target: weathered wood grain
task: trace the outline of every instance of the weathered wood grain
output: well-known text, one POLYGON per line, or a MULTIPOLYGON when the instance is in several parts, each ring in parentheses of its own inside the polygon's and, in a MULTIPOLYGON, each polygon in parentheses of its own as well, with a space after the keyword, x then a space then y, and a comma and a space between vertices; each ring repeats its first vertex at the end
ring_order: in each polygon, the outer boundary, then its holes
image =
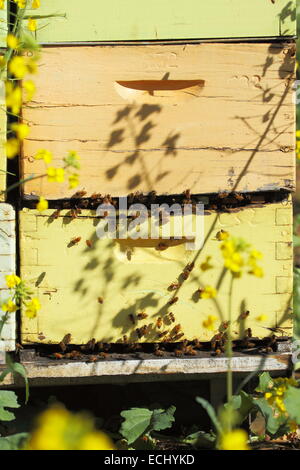
POLYGON ((223 262, 215 235, 221 228, 245 239, 265 255, 261 263, 266 275, 261 279, 246 275, 236 281, 232 310, 234 337, 242 337, 246 328, 251 327, 254 336, 265 337, 270 332, 266 327, 283 326, 287 334, 291 333, 292 261, 292 208, 289 200, 260 207, 248 207, 234 213, 211 214, 204 217, 204 228, 208 241, 200 253, 196 251, 187 251, 184 243, 167 240, 163 241, 169 246, 165 251, 157 251, 158 240, 122 240, 98 239, 95 232, 100 219, 95 219, 95 212, 84 211, 73 221, 69 212, 63 210, 57 219, 51 218, 52 209, 40 214, 34 210, 24 209, 20 214, 20 257, 22 278, 27 281, 41 302, 42 308, 36 319, 29 319, 22 313, 22 343, 59 343, 66 334, 72 334, 72 343, 83 344, 95 337, 96 341, 113 342, 120 341, 125 334, 129 341, 162 341, 156 335, 161 331, 172 330, 175 324, 181 324, 185 337, 190 340, 198 338, 202 341, 209 341, 215 333, 204 328, 202 322, 210 313, 218 318, 216 328, 226 319, 227 298, 229 286, 229 277, 225 278, 217 298, 220 306, 225 309, 222 316, 213 300, 196 298, 195 291, 203 285, 216 285, 222 271, 223 262), (167 288, 178 279, 187 264, 193 261, 197 254, 194 270, 176 294, 179 299, 177 303, 169 305, 172 294, 167 288), (152 327, 147 335, 141 339, 137 338, 136 328, 152 323, 152 327), (209 254, 214 268, 202 273, 199 266, 209 254), (130 314, 136 315, 144 311, 149 317, 133 325, 129 319, 130 314), (251 311, 243 327, 237 319, 244 308, 251 311), (158 329, 155 324, 159 316, 165 319, 162 328, 158 329), (167 319, 168 312, 173 312, 177 323, 170 323, 167 319), (260 323, 256 318, 263 313, 268 319, 260 323), (70 244, 71 239, 82 237, 77 244, 70 244), (86 240, 92 240, 92 247, 87 247, 86 240), (100 296, 103 303, 98 302, 100 296))
POLYGON ((296 35, 296 0, 253 0, 249 1, 233 0, 216 0, 209 2, 194 0, 150 0, 113 0, 109 2, 96 0, 88 0, 83 4, 81 0, 75 0, 64 2, 60 0, 52 0, 48 2, 43 2, 39 14, 65 13, 66 18, 48 18, 39 22, 40 28, 37 35, 39 41, 46 43, 81 41, 115 41, 138 40, 177 39, 210 38, 257 37, 296 35))
MULTIPOLYGON (((292 101, 292 90, 294 62, 294 49, 292 45, 269 44, 217 44, 153 46, 110 46, 50 48, 44 50, 37 82, 37 94, 34 102, 23 110, 24 119, 30 123, 31 133, 23 147, 23 177, 45 174, 44 164, 31 158, 39 148, 47 148, 53 152, 56 159, 53 165, 62 165, 62 159, 71 148, 81 155, 81 186, 90 196, 94 191, 119 196, 138 190, 146 192, 154 190, 158 193, 179 193, 190 187, 194 194, 236 189, 242 191, 277 190, 281 188, 294 189, 294 151, 295 107, 292 101)), ((45 177, 26 183, 24 190, 25 195, 43 195, 50 199, 72 196, 74 192, 69 190, 67 184, 48 183, 45 177)))
MULTIPOLYGON (((15 221, 15 212, 11 205, 1 203, 0 206, 0 303, 5 302, 10 296, 10 292, 6 286, 5 276, 9 274, 14 274, 16 269, 16 244, 15 221)), ((11 351, 15 349, 16 331, 16 321, 14 313, 10 313, 9 318, 0 335, 0 352, 3 347, 5 351, 11 351)), ((0 308, 0 319, 5 314, 0 308)))

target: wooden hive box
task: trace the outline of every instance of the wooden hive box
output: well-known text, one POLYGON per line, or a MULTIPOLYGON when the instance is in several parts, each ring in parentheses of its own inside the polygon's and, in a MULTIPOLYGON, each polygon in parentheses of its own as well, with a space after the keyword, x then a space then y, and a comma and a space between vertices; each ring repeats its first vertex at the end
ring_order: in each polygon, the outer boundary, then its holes
MULTIPOLYGON (((7 127, 6 102, 5 104, 5 86, 4 81, 0 80, 0 201, 4 201, 6 199, 6 195, 4 192, 6 189, 6 180, 7 162, 5 150, 4 145, 6 141, 7 127)), ((0 57, 2 57, 4 52, 3 51, 6 46, 7 20, 7 9, 5 8, 2 10, 0 10, 0 26, 1 30, 0 39, 0 48, 2 49, 0 52, 0 57)), ((6 77, 2 77, 3 79, 6 77)))
MULTIPOLYGON (((5 276, 11 274, 15 274, 16 270, 16 239, 15 212, 10 204, 0 203, 0 299, 1 303, 6 301, 9 297, 10 293, 6 286, 5 276)), ((16 331, 16 321, 15 314, 11 313, 8 320, 4 326, 0 335, 0 352, 4 350, 7 351, 11 351, 15 349, 16 331)), ((0 320, 5 313, 0 309, 0 320)))
MULTIPOLYGON (((38 91, 34 102, 23 109, 23 118, 30 122, 31 132, 24 145, 22 163, 22 177, 45 175, 45 164, 32 158, 39 149, 46 148, 52 151, 55 157, 54 166, 62 166, 62 158, 69 150, 76 149, 81 157, 80 188, 85 190, 90 197, 94 192, 116 196, 124 196, 133 191, 155 191, 159 194, 179 194, 189 187, 194 194, 236 190, 245 192, 294 188, 295 149, 295 107, 292 101, 295 57, 294 45, 276 43, 208 44, 188 45, 165 45, 52 47, 44 50, 37 82, 38 91)), ((24 197, 42 195, 49 199, 70 198, 74 193, 67 185, 48 183, 46 176, 25 183, 24 197)))
MULTIPOLYGON (((264 253, 263 266, 265 276, 262 280, 247 275, 236 282, 233 309, 235 337, 243 337, 246 327, 251 327, 255 336, 264 337, 269 332, 264 328, 277 326, 291 328, 290 304, 292 293, 292 247, 290 242, 292 234, 291 201, 285 200, 280 202, 243 208, 233 213, 216 214, 212 212, 204 216, 204 230, 208 240, 201 252, 187 250, 184 242, 164 240, 168 247, 165 251, 158 251, 159 240, 125 240, 97 239, 96 228, 99 220, 92 211, 85 210, 74 220, 69 211, 62 211, 58 218, 53 217, 53 209, 41 213, 25 208, 20 214, 21 275, 30 285, 42 304, 42 310, 35 319, 22 318, 22 343, 58 343, 69 332, 72 336, 72 343, 83 344, 95 337, 96 341, 112 342, 121 341, 125 334, 130 342, 143 341, 150 342, 161 341, 167 338, 159 338, 159 333, 165 331, 172 332, 175 325, 181 324, 185 339, 207 341, 211 340, 212 334, 201 325, 210 313, 218 318, 218 328, 226 318, 227 311, 222 318, 216 304, 210 299, 200 299, 196 292, 203 285, 216 285, 223 268, 222 260, 215 236, 219 229, 227 230, 235 236, 242 237, 264 253), (182 282, 182 273, 187 265, 196 258, 195 266, 188 280, 182 282), (211 254, 214 268, 201 274, 200 264, 211 254), (148 333, 140 339, 135 329, 148 324, 152 325, 148 333), (244 326, 237 319, 244 309, 252 313, 244 326), (133 323, 128 315, 136 316, 142 312, 146 313, 147 319, 133 323), (170 292, 167 287, 179 281, 183 283, 176 293, 170 292), (261 323, 256 318, 263 313, 269 319, 261 323), (163 320, 163 326, 159 329, 155 324, 160 316, 163 320), (172 323, 169 318, 170 311, 175 315, 176 323, 172 323), (173 306, 170 301, 176 295, 179 299, 173 306), (77 244, 71 242, 74 238, 80 239, 77 244), (87 246, 86 239, 92 242, 91 247, 87 246)), ((218 300, 223 309, 227 303, 228 283, 226 278, 225 283, 220 290, 218 300)), ((179 340, 176 335, 171 335, 173 340, 179 340)))
MULTIPOLYGON (((158 249, 157 240, 138 241, 98 239, 95 231, 99 221, 94 211, 84 210, 74 220, 69 210, 62 210, 56 218, 51 210, 41 213, 25 207, 20 214, 20 261, 22 277, 29 282, 42 304, 41 313, 33 320, 22 314, 21 336, 23 344, 42 343, 59 343, 66 334, 72 334, 72 343, 83 344, 92 339, 105 342, 131 341, 145 342, 192 340, 209 341, 213 334, 202 326, 208 315, 217 316, 218 329, 226 318, 211 299, 198 299, 195 293, 203 284, 217 285, 222 271, 222 261, 215 235, 220 228, 246 240, 264 253, 263 266, 266 276, 261 280, 247 275, 240 280, 233 300, 234 336, 241 339, 249 326, 256 337, 263 338, 276 325, 291 331, 292 262, 292 208, 288 193, 294 189, 295 173, 295 114, 292 89, 294 77, 295 47, 291 39, 295 34, 295 1, 259 1, 219 0, 210 4, 194 0, 178 1, 154 0, 149 3, 136 0, 105 3, 89 0, 83 10, 80 0, 64 3, 55 0, 43 6, 41 13, 66 13, 68 20, 58 16, 49 26, 38 30, 37 37, 44 44, 35 100, 23 108, 23 117, 30 123, 31 133, 24 143, 21 161, 21 177, 38 176, 23 186, 22 195, 24 202, 42 195, 53 202, 53 207, 68 202, 75 192, 63 184, 49 183, 44 176, 45 165, 33 157, 40 148, 50 149, 55 157, 54 166, 59 166, 68 150, 76 150, 81 158, 80 187, 89 199, 93 193, 109 194, 116 197, 139 191, 161 195, 177 195, 188 189, 194 194, 212 194, 236 191, 243 193, 278 192, 278 197, 262 204, 250 204, 223 213, 211 208, 203 218, 207 242, 201 251, 187 251, 185 244, 166 241, 168 246, 163 252, 158 249), (170 306, 173 295, 167 288, 179 279, 186 265, 195 259, 195 268, 178 291, 178 301, 170 306), (211 254, 215 267, 202 275, 199 264, 211 254), (237 318, 245 307, 252 313, 242 326, 237 318), (129 316, 135 316, 144 312, 148 317, 133 324, 129 316), (143 337, 135 330, 151 324, 143 337), (174 327, 180 323, 182 336, 174 334, 174 327), (269 319, 262 323, 256 318, 263 314, 269 319), (159 316, 164 320, 160 329, 156 324, 159 316), (175 324, 170 319, 170 311, 175 315, 175 324)), ((221 305, 227 304, 228 283, 226 278, 218 296, 221 305)))
POLYGON ((211 2, 205 2, 197 0, 171 0, 152 0, 148 2, 140 0, 113 0, 106 2, 95 0, 86 0, 83 8, 82 0, 73 0, 65 3, 58 0, 43 3, 39 12, 46 15, 54 12, 63 16, 49 20, 47 17, 40 25, 37 35, 39 41, 46 44, 77 42, 116 41, 173 40, 186 40, 204 38, 256 38, 286 36, 296 36, 296 30, 295 22, 296 16, 296 0, 276 0, 273 4, 272 0, 254 0, 243 2, 239 0, 215 0, 211 2))

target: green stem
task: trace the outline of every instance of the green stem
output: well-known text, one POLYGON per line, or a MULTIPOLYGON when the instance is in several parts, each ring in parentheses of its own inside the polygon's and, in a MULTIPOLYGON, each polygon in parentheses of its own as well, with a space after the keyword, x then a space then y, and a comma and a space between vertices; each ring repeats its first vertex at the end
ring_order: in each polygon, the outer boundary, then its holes
MULTIPOLYGON (((232 364, 232 324, 232 301, 233 285, 234 277, 232 274, 231 277, 228 298, 228 323, 227 336, 228 334, 226 351, 228 360, 227 375, 227 402, 230 404, 232 400, 233 391, 233 387, 232 364)), ((230 422, 229 424, 230 428, 231 426, 230 422)))

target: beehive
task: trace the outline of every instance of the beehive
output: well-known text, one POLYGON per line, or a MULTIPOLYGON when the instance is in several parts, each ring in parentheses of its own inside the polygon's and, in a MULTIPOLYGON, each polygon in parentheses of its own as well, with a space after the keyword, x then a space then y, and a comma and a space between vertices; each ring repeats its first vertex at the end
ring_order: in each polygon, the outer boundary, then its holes
MULTIPOLYGON (((68 150, 76 150, 81 156, 80 190, 84 190, 88 199, 96 192, 116 197, 137 191, 169 197, 189 189, 192 194, 206 195, 235 191, 249 195, 267 191, 279 195, 260 204, 238 204, 233 211, 220 212, 211 206, 203 218, 207 242, 202 250, 188 251, 184 241, 165 240, 166 249, 159 251, 159 240, 144 239, 139 241, 98 239, 95 231, 99 220, 94 211, 84 210, 74 219, 68 209, 55 216, 52 209, 40 214, 30 207, 20 212, 20 260, 22 277, 29 282, 42 304, 42 310, 35 319, 22 318, 21 334, 23 343, 58 343, 67 334, 71 334, 73 343, 82 345, 94 337, 97 341, 114 342, 122 341, 145 342, 164 341, 163 330, 173 342, 181 339, 209 341, 213 333, 202 326, 208 315, 217 315, 219 328, 226 317, 214 301, 197 297, 196 292, 202 284, 217 285, 222 271, 222 261, 215 235, 220 228, 243 238, 264 253, 263 266, 266 276, 261 280, 246 276, 240 280, 234 295, 232 311, 234 336, 242 338, 246 327, 251 327, 254 336, 265 337, 269 329, 279 325, 291 332, 292 258, 292 210, 289 194, 294 188, 294 139, 295 123, 292 89, 294 74, 295 48, 291 38, 295 33, 295 2, 283 0, 274 2, 258 0, 247 2, 220 0, 210 5, 191 0, 186 2, 153 1, 149 3, 134 0, 107 4, 90 0, 84 9, 78 0, 62 5, 56 0, 43 7, 42 13, 66 12, 68 20, 58 16, 49 26, 38 30, 38 39, 47 45, 43 50, 35 100, 23 109, 23 116, 31 125, 31 134, 23 146, 21 168, 23 178, 33 174, 40 177, 24 184, 22 195, 24 201, 43 195, 63 210, 75 191, 62 184, 50 183, 43 176, 46 167, 32 157, 39 148, 48 148, 55 156, 54 166, 58 166, 68 150), (179 279, 186 265, 195 259, 195 268, 176 294, 178 301, 171 305, 172 293, 168 288, 179 279), (214 261, 214 268, 202 275, 199 266, 209 254, 214 261), (252 313, 242 327, 237 321, 244 308, 252 313), (182 336, 171 333, 175 326, 180 324, 182 336), (150 324, 146 335, 141 336, 137 330, 150 324), (139 312, 148 315, 143 321, 135 320, 139 312), (263 314, 269 319, 261 323, 257 318, 263 314), (159 317, 164 320, 160 329, 156 323, 159 317), (175 315, 176 323, 170 320, 170 311, 175 315)), ((227 304, 228 282, 226 277, 218 295, 220 305, 227 304)))
MULTIPOLYGON (((4 146, 6 140, 7 124, 5 102, 5 89, 4 82, 0 79, 0 201, 5 200, 5 193, 3 192, 6 188, 6 173, 7 167, 6 156, 4 146)), ((5 48, 6 46, 7 17, 7 11, 5 8, 2 10, 0 10, 0 26, 1 30, 0 39, 0 48, 5 48)), ((3 52, 0 50, 0 57, 3 57, 3 52)))
MULTIPOLYGON (((1 203, 0 206, 0 297, 1 303, 6 301, 10 295, 9 291, 6 286, 5 276, 9 274, 15 274, 16 270, 16 255, 15 212, 13 208, 8 204, 1 203)), ((15 350, 16 328, 16 321, 14 313, 10 313, 8 320, 5 324, 0 335, 0 352, 2 347, 7 351, 15 350)), ((6 313, 0 310, 0 319, 6 313)))

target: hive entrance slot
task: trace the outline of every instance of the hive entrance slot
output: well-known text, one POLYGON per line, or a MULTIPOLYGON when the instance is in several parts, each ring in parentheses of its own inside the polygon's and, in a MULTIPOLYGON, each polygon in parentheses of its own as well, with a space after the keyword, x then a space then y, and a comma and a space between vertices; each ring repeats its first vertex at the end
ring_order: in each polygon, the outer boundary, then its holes
POLYGON ((190 99, 199 97, 205 82, 204 80, 133 80, 129 81, 115 81, 115 89, 120 96, 127 101, 140 101, 146 99, 177 100, 185 101, 190 99))

